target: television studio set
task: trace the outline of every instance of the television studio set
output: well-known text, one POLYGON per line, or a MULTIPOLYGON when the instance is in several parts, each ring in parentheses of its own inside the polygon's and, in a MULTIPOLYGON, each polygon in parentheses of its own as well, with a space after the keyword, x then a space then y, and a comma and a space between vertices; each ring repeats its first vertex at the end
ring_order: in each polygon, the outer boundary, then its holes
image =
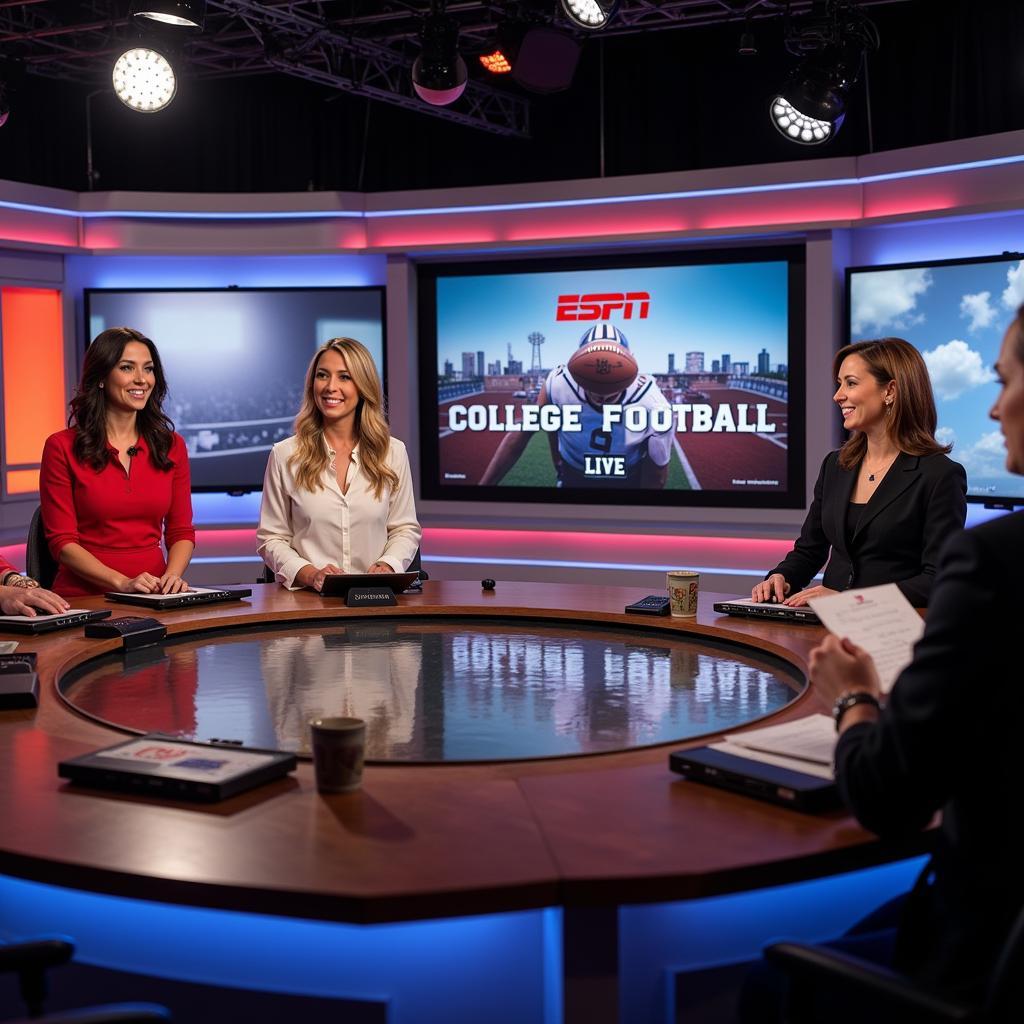
POLYGON ((1017 748, 1019 573, 1024 577, 1024 4, 1008 0, 10 0, 0 17, 0 1022, 251 1024, 817 1024, 1024 1020, 1024 833, 1012 812, 1024 784, 1017 748))

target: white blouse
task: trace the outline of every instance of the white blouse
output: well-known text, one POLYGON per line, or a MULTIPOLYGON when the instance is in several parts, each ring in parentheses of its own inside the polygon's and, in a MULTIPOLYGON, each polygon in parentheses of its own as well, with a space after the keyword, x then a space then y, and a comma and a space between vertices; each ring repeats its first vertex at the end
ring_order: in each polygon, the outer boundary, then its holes
POLYGON ((405 571, 420 546, 421 532, 416 516, 409 463, 405 444, 392 437, 386 462, 398 477, 398 488, 384 487, 380 500, 374 497, 373 488, 360 467, 358 444, 353 453, 347 481, 349 490, 344 495, 338 483, 334 451, 328 447, 330 462, 322 477, 323 487, 314 493, 299 487, 287 462, 298 445, 295 435, 274 445, 266 469, 258 531, 258 552, 279 581, 292 590, 297 572, 308 563, 319 569, 330 562, 351 573, 366 573, 374 562, 386 562, 395 572, 405 571))

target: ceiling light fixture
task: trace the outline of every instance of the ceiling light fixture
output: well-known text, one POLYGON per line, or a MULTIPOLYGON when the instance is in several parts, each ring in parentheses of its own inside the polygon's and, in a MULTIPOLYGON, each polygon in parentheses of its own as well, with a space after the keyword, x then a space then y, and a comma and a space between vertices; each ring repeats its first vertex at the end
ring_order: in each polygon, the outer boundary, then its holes
POLYGON ((148 19, 165 24, 189 28, 202 29, 205 21, 206 0, 137 0, 132 4, 131 17, 148 19))
POLYGON ((141 113, 159 112, 168 106, 176 94, 176 76, 169 60, 161 52, 145 46, 137 46, 127 50, 120 55, 114 65, 112 75, 113 88, 118 99, 131 109, 141 113))
POLYGON ((561 0, 563 10, 570 21, 579 28, 592 31, 601 30, 609 23, 614 16, 619 6, 619 0, 561 0))
POLYGON ((493 74, 506 74, 512 71, 512 64, 501 48, 497 48, 493 52, 486 54, 480 54, 479 60, 484 69, 493 74))
POLYGON ((427 103, 437 106, 448 106, 461 96, 467 84, 468 74, 465 63, 458 52, 458 40, 459 28, 456 20, 446 15, 443 0, 432 0, 431 13, 424 18, 421 27, 421 50, 412 67, 412 82, 417 95, 427 103))
POLYGON ((875 25, 849 0, 826 0, 824 11, 785 22, 785 45, 789 52, 803 59, 769 103, 769 115, 774 126, 788 140, 803 145, 818 145, 829 142, 838 132, 846 117, 848 93, 857 80, 868 52, 878 48, 879 38, 875 25))

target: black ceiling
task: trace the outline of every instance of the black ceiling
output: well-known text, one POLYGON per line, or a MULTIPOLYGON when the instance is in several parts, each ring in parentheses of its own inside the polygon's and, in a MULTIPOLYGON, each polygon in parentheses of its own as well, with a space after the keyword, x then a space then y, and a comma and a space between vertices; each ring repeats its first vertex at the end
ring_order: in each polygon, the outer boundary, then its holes
MULTIPOLYGON (((5 76, 12 114, 0 133, 0 177, 80 190, 88 188, 86 152, 91 146, 96 188, 173 191, 392 190, 618 175, 854 154, 1024 127, 1024 4, 1017 0, 865 0, 860 5, 878 27, 882 44, 853 92, 846 124, 829 147, 803 149, 782 140, 767 121, 767 100, 794 62, 783 46, 785 0, 625 0, 607 31, 589 35, 571 88, 543 97, 486 76, 473 57, 491 46, 497 21, 522 14, 566 29, 555 0, 451 1, 448 10, 461 22, 461 50, 473 70, 468 92, 450 110, 429 108, 411 94, 407 68, 418 52, 417 32, 428 1, 331 0, 324 2, 209 0, 205 30, 181 42, 179 95, 165 112, 142 115, 123 108, 110 91, 110 66, 125 44, 138 37, 126 0, 17 3, 0 0, 0 75, 5 76), (737 54, 738 35, 747 27, 757 37, 757 56, 737 54)), ((793 0, 789 14, 798 17, 811 8, 811 0, 793 0)))

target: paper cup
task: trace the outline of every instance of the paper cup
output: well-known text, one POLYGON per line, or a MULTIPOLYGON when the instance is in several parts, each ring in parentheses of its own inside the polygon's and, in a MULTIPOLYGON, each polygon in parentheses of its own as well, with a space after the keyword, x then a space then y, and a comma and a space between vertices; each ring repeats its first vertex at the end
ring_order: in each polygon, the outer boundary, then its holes
POLYGON ((310 724, 311 740, 317 789, 323 793, 340 793, 355 790, 361 786, 364 759, 366 727, 363 719, 344 717, 327 717, 313 720, 310 724))
POLYGON ((666 585, 670 602, 670 612, 673 617, 696 617, 697 611, 700 573, 694 571, 684 570, 674 570, 667 573, 666 585))

